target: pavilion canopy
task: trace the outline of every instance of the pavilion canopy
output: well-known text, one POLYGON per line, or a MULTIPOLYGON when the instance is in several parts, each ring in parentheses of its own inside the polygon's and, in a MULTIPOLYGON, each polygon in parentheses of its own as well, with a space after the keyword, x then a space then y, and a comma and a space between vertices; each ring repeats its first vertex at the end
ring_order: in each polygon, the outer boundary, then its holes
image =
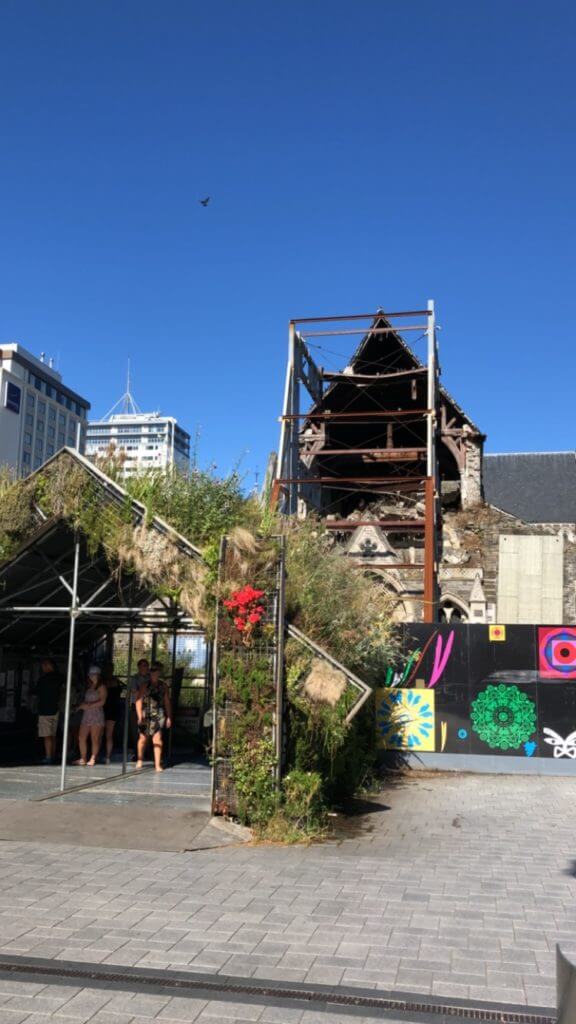
MULTIPOLYGON (((115 562, 101 545, 94 551, 89 539, 63 516, 53 515, 46 519, 39 511, 37 521, 22 544, 0 567, 0 645, 23 648, 29 652, 64 653, 69 645, 70 613, 73 601, 74 565, 78 559, 76 634, 75 645, 77 650, 86 650, 103 635, 128 626, 179 630, 193 628, 194 623, 172 597, 162 596, 162 587, 154 586, 133 567, 115 562)), ((154 516, 147 520, 145 507, 128 496, 125 490, 76 452, 65 449, 30 478, 30 482, 60 460, 59 472, 69 464, 83 475, 101 495, 103 507, 116 506, 124 519, 131 521, 134 530, 145 528, 178 551, 178 558, 203 563, 200 551, 163 521, 154 516)), ((167 579, 166 593, 170 590, 167 579)))

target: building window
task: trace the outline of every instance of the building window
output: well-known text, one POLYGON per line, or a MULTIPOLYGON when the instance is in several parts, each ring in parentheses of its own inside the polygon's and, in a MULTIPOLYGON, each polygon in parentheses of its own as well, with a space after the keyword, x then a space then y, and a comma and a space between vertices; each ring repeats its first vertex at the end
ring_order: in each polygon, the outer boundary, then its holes
POLYGON ((48 419, 53 422, 56 420, 56 411, 54 407, 50 406, 48 410, 48 419))
POLYGON ((21 389, 16 385, 9 381, 7 383, 5 398, 5 408, 17 414, 20 414, 21 394, 21 389))
POLYGON ((43 420, 37 420, 37 421, 36 427, 37 433, 42 434, 44 433, 44 427, 45 425, 43 420))
POLYGON ((31 445, 32 441, 32 436, 30 432, 25 432, 24 435, 24 443, 28 445, 31 445))
POLYGON ((55 452, 54 445, 52 444, 48 444, 47 446, 46 453, 47 457, 50 457, 54 455, 54 450, 55 452))
POLYGON ((58 417, 58 421, 60 429, 64 429, 66 424, 66 418, 65 414, 60 413, 58 417))
POLYGON ((39 437, 37 437, 35 443, 35 449, 37 453, 41 453, 43 450, 43 439, 39 437))
POLYGON ((46 410, 46 402, 39 399, 38 404, 38 414, 42 416, 45 416, 46 410))
POLYGON ((25 465, 29 465, 31 461, 31 457, 30 453, 25 451, 22 455, 22 463, 25 465))
POLYGON ((58 443, 59 447, 63 447, 65 442, 65 436, 63 432, 59 432, 58 435, 58 443))
POLYGON ((42 380, 38 376, 34 376, 34 386, 37 390, 41 391, 42 389, 42 380))
POLYGON ((25 419, 26 426, 32 427, 34 422, 34 418, 33 414, 29 413, 27 413, 25 419))
POLYGON ((47 396, 47 397, 52 398, 55 396, 55 390, 50 384, 46 383, 45 392, 47 396))
POLYGON ((54 441, 55 437, 55 431, 54 427, 50 426, 48 428, 47 434, 49 442, 50 441, 54 441))
POLYGON ((30 409, 34 409, 35 405, 35 398, 33 394, 29 393, 27 395, 27 408, 30 409))
POLYGON ((61 405, 65 404, 65 400, 64 396, 61 392, 57 392, 56 399, 57 403, 61 405))

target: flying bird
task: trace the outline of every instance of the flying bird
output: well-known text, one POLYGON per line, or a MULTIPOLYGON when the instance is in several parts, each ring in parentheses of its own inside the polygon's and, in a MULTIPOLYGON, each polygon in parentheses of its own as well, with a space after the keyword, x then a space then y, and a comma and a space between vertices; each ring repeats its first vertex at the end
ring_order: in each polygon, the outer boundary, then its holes
POLYGON ((199 200, 200 205, 204 206, 202 207, 207 207, 212 197, 208 196, 203 199, 199 200))

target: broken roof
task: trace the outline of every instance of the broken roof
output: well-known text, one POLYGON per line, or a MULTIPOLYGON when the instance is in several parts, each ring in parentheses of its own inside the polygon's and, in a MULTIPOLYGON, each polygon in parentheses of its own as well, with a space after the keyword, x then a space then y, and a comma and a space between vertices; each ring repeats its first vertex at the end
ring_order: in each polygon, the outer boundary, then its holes
MULTIPOLYGON (((363 337, 348 364, 357 372, 369 375, 378 372, 415 368, 425 368, 426 364, 422 362, 397 331, 393 330, 384 336, 386 340, 384 345, 381 335, 372 333, 375 328, 393 328, 393 324, 387 319, 385 314, 378 312, 375 316, 372 326, 363 337)), ((438 390, 452 411, 469 426, 474 433, 481 435, 481 431, 441 383, 438 390)), ((325 404, 327 397, 346 382, 337 381, 332 383, 324 393, 322 404, 325 404)))

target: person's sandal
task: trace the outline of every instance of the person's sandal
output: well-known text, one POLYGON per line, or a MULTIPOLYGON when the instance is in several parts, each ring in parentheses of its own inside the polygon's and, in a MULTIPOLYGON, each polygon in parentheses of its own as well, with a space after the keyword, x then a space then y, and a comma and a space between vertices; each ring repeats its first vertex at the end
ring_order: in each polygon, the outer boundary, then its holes
POLYGON ((73 761, 73 765, 76 766, 86 766, 87 762, 81 759, 80 759, 73 761))

